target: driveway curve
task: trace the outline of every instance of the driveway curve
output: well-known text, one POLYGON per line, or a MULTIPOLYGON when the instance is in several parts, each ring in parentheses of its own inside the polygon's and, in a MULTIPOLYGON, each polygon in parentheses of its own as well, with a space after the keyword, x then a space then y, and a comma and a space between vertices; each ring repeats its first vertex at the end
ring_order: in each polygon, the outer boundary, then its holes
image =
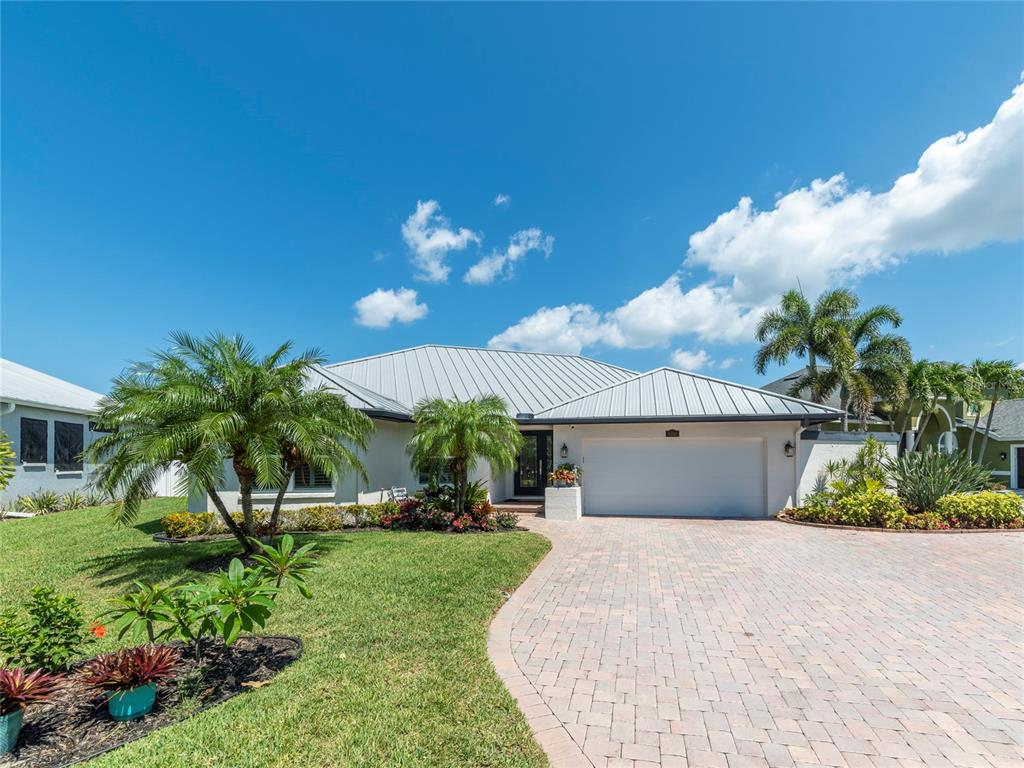
POLYGON ((715 521, 591 518, 568 524, 526 517, 523 523, 553 540, 553 550, 499 612, 490 628, 490 655, 555 768, 803 766, 1017 768, 1024 764, 1024 532, 953 535, 892 534, 815 529, 767 521, 715 521))

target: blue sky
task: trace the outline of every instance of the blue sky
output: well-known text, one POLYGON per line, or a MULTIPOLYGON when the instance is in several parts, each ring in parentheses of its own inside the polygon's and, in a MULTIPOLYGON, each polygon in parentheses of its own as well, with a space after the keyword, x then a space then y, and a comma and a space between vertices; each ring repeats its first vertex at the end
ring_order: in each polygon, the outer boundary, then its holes
POLYGON ((761 308, 798 277, 809 294, 835 284, 853 285, 866 303, 893 302, 906 314, 904 330, 918 356, 968 360, 978 356, 1024 359, 1021 121, 1024 9, 1020 4, 695 5, 4 4, 2 36, 2 355, 100 391, 125 364, 162 345, 170 330, 241 332, 265 348, 288 337, 338 360, 427 342, 572 350, 642 370, 677 360, 718 376, 752 383, 750 328, 761 308), (936 141, 981 127, 983 131, 923 153, 936 141))

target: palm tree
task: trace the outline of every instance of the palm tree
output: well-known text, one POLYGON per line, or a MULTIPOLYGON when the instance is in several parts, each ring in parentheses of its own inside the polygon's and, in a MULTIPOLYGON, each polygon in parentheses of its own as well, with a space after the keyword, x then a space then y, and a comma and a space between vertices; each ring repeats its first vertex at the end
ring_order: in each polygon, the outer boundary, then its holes
POLYGON ((0 430, 0 490, 4 490, 13 478, 16 472, 16 455, 12 448, 9 438, 6 433, 0 430))
POLYGON ((906 407, 902 415, 899 431, 901 435, 906 432, 910 424, 910 420, 915 410, 920 410, 922 414, 926 405, 932 398, 931 378, 931 367, 935 364, 931 361, 923 359, 911 363, 906 372, 906 407))
POLYGON ((302 459, 332 478, 347 467, 364 472, 353 450, 341 441, 364 449, 373 424, 338 397, 321 389, 303 391, 310 367, 323 361, 315 350, 289 360, 290 341, 262 358, 239 336, 213 335, 203 340, 175 332, 171 349, 156 354, 154 361, 137 364, 114 380, 112 392, 101 401, 97 420, 103 428, 113 430, 93 443, 87 451, 90 461, 100 464, 97 485, 121 499, 114 509, 115 520, 123 525, 133 521, 156 476, 177 462, 183 467, 182 488, 190 494, 208 494, 227 527, 248 552, 252 549, 249 539, 257 534, 252 505, 252 487, 279 488, 287 485, 289 469, 284 447, 294 445, 302 459), (235 523, 217 489, 224 479, 224 461, 229 460, 238 479, 242 524, 235 523))
MULTIPOLYGON (((974 367, 983 387, 989 396, 989 407, 986 422, 986 429, 980 449, 979 460, 984 458, 996 406, 1004 398, 1011 399, 1024 396, 1024 371, 1016 367, 1013 361, 1008 360, 988 361, 990 362, 975 361, 974 367)), ((972 450, 974 437, 980 417, 980 407, 975 417, 974 425, 969 442, 968 455, 973 458, 972 450)))
POLYGON ((844 331, 844 324, 857 307, 858 299, 853 293, 845 289, 836 289, 822 294, 812 307, 802 293, 796 290, 787 291, 782 297, 779 307, 770 311, 761 318, 755 335, 761 346, 755 357, 755 368, 758 374, 764 375, 769 363, 774 362, 784 366, 792 355, 807 357, 806 383, 810 388, 811 400, 821 404, 828 394, 820 389, 830 383, 818 377, 818 360, 823 359, 832 361, 843 360, 851 356, 848 339, 844 331))
POLYGON ((922 410, 922 420, 919 425, 917 436, 914 443, 913 450, 919 450, 923 448, 922 441, 926 427, 938 407, 938 401, 943 398, 950 400, 965 399, 969 397, 970 389, 973 385, 971 373, 967 367, 960 363, 930 362, 927 367, 926 372, 930 396, 922 410))
POLYGON ((469 473, 480 459, 487 461, 495 474, 512 469, 522 444, 522 439, 515 421, 509 417, 505 401, 498 396, 489 395, 467 400, 426 399, 418 403, 413 410, 414 432, 406 450, 415 469, 431 472, 445 466, 450 470, 453 480, 457 516, 467 512, 468 501, 466 491, 469 473))

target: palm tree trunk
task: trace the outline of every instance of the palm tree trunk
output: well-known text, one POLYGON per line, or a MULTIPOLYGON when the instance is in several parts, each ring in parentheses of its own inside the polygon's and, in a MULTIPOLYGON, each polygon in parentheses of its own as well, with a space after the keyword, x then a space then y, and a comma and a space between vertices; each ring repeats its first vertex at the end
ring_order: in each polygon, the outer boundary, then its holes
POLYGON ((231 516, 225 506, 222 499, 214 488, 208 486, 207 492, 221 516, 227 528, 245 548, 249 548, 249 543, 244 533, 231 516))
POLYGON ((848 432, 849 404, 849 397, 844 386, 840 397, 841 399, 841 406, 842 414, 840 418, 841 432, 848 432))
POLYGON ((242 528, 247 538, 245 544, 245 554, 249 553, 254 550, 248 538, 254 538, 257 533, 253 514, 252 501, 253 472, 236 460, 234 468, 239 481, 239 502, 242 509, 243 519, 242 528))
POLYGON ((914 441, 913 450, 918 451, 923 437, 925 428, 928 424, 932 415, 934 408, 934 403, 931 409, 926 413, 922 413, 922 420, 919 426, 917 434, 914 441))
POLYGON ((986 432, 983 436, 979 456, 979 462, 983 461, 990 431, 994 415, 994 410, 999 400, 1000 393, 998 387, 993 392, 986 423, 986 432))
POLYGON ((283 484, 279 489, 275 500, 269 524, 270 534, 272 538, 278 530, 281 509, 283 501, 295 470, 294 466, 287 468, 283 484))
POLYGON ((808 346, 808 369, 812 384, 810 388, 811 401, 817 404, 821 404, 823 400, 814 384, 817 372, 816 359, 814 352, 808 346))
POLYGON ((974 420, 972 430, 970 435, 967 449, 967 453, 969 460, 974 461, 973 447, 980 419, 980 408, 976 414, 974 420))

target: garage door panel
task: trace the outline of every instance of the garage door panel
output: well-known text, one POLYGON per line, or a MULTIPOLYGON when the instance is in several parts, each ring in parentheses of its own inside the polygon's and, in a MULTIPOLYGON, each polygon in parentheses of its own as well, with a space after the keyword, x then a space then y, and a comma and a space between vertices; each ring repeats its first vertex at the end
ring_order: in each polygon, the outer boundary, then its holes
POLYGON ((704 439, 659 438, 655 439, 593 439, 584 441, 584 513, 598 515, 647 515, 689 517, 762 517, 764 513, 763 442, 759 439, 704 439))

